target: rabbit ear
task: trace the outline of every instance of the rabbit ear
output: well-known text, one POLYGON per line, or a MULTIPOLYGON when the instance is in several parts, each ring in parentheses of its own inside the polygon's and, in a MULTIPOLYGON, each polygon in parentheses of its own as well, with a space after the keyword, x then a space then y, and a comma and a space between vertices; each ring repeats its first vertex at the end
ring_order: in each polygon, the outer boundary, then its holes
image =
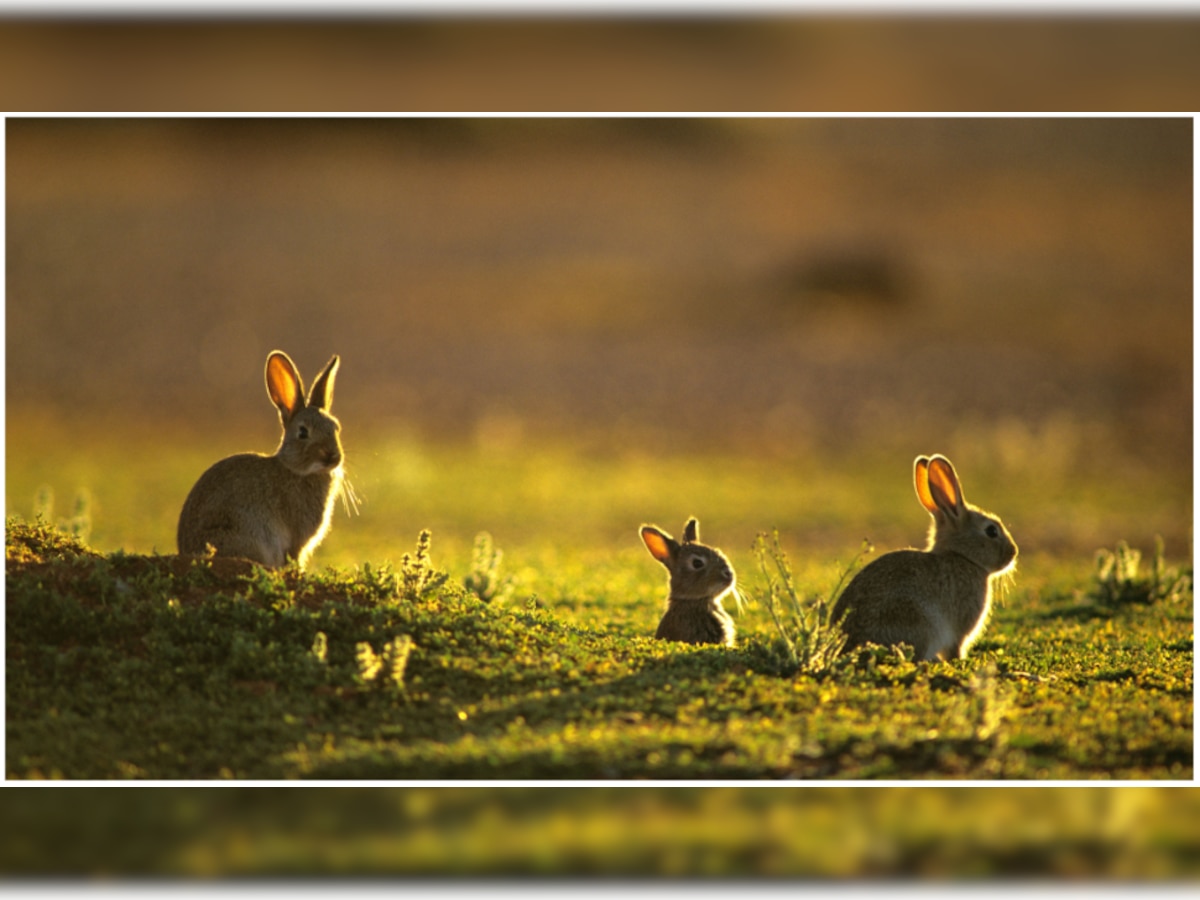
POLYGON ((328 410, 332 403, 333 397, 334 383, 340 362, 339 356, 335 354, 316 380, 309 395, 308 405, 321 410, 328 410))
POLYGON ((269 396, 278 408, 285 423, 293 417, 305 405, 302 382, 296 367, 287 354, 280 351, 274 351, 268 357, 266 367, 266 383, 269 396))
POLYGON ((936 513, 937 505, 930 490, 929 481, 929 469, 930 461, 928 457, 922 456, 916 459, 914 463, 914 484, 919 501, 924 508, 932 514, 936 513))
POLYGON ((935 456, 929 461, 928 480, 928 489, 937 508, 950 515, 957 517, 965 513, 965 504, 959 480, 950 461, 943 456, 935 456))
POLYGON ((679 544, 674 539, 654 526, 647 525, 642 527, 640 533, 643 541, 653 557, 664 564, 669 569, 679 549, 679 544))
POLYGON ((698 521, 695 517, 691 517, 686 523, 684 527, 682 539, 684 543, 693 543, 699 541, 698 532, 698 521))

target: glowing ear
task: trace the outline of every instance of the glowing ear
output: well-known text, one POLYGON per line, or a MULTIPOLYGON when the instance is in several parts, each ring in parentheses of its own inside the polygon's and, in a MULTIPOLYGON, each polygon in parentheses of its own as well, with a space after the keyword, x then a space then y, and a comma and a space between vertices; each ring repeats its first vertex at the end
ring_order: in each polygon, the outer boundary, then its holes
POLYGON ((280 351, 274 351, 269 355, 266 366, 266 384, 270 398, 279 409, 285 420, 289 419, 304 406, 303 387, 299 374, 294 364, 286 354, 280 351))
POLYGON ((325 368, 316 379, 309 396, 308 405, 321 410, 328 410, 332 404, 334 384, 341 358, 335 354, 325 368))
POLYGON ((950 461, 943 456, 934 456, 929 464, 928 489, 937 507, 950 514, 958 515, 964 511, 965 505, 959 480, 950 461))
POLYGON ((647 525, 642 527, 640 532, 642 539, 652 556, 668 567, 678 547, 677 543, 668 535, 656 527, 647 525))
POLYGON ((914 465, 914 484, 919 501, 924 508, 932 514, 938 510, 929 486, 929 469, 930 461, 928 457, 921 456, 916 459, 914 465))

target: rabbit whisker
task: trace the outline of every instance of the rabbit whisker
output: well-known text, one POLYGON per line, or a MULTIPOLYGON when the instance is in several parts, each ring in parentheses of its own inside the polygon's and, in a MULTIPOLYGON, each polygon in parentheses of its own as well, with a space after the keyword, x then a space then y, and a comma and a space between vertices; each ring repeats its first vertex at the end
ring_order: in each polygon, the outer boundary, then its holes
POLYGON ((359 501, 352 484, 347 479, 343 478, 340 483, 338 491, 344 509, 348 517, 354 515, 359 514, 359 501))
POLYGON ((1010 590, 1014 586, 1016 574, 1016 566, 1014 563, 1009 569, 993 578, 992 583, 993 589, 992 596, 997 605, 1003 606, 1010 590))
POLYGON ((729 589, 729 592, 733 597, 735 601, 735 605, 739 616, 743 613, 746 603, 741 593, 736 585, 729 589))

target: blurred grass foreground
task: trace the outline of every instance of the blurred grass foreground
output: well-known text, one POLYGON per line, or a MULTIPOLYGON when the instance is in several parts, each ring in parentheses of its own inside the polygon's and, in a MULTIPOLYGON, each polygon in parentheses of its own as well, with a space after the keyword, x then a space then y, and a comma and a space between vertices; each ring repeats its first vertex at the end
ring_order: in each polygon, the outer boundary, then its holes
POLYGON ((901 879, 913 878, 1000 879, 1041 878, 1192 881, 1200 872, 1196 829, 1200 802, 1195 791, 1155 788, 1026 790, 886 788, 869 790, 833 787, 798 790, 784 788, 576 789, 357 788, 305 791, 287 789, 63 790, 9 789, 0 811, 0 872, 8 875, 210 877, 333 875, 565 876, 569 875, 901 879))

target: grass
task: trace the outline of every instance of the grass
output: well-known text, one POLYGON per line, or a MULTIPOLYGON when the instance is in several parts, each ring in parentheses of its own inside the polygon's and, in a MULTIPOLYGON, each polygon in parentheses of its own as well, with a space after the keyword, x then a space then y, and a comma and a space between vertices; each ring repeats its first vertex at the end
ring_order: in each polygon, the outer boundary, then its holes
MULTIPOLYGON (((762 600, 777 630, 791 664, 798 671, 820 674, 835 665, 844 648, 846 638, 839 621, 833 621, 832 612, 838 596, 853 575, 854 566, 846 570, 828 597, 802 598, 797 591, 790 563, 780 544, 779 534, 777 530, 769 537, 761 533, 755 540, 754 549, 763 583, 762 600)), ((870 552, 870 543, 864 543, 862 556, 870 552)))
POLYGON ((1095 582, 1093 597, 1104 606, 1116 607, 1129 603, 1150 603, 1186 600, 1191 591, 1191 574, 1167 565, 1161 537, 1156 537, 1150 575, 1139 574, 1142 555, 1140 551, 1130 547, 1126 541, 1120 541, 1113 552, 1103 548, 1097 552, 1095 582))
MULTIPOLYGON (((865 649, 816 676, 798 672, 767 623, 742 621, 737 649, 669 645, 619 627, 591 627, 531 595, 505 603, 484 602, 455 576, 431 566, 428 534, 398 564, 275 574, 236 560, 188 561, 173 556, 99 555, 57 529, 10 518, 7 525, 8 777, 19 779, 489 779, 1000 778, 1004 779, 1191 778, 1192 769, 1192 608, 1185 598, 1112 608, 1088 597, 1088 569, 1060 564, 1052 578, 1030 578, 1002 609, 969 660, 917 665, 893 650, 865 649)), ((604 570, 590 570, 577 589, 604 597, 604 570)))
MULTIPOLYGON (((360 514, 349 519, 338 507, 333 530, 313 559, 315 565, 352 566, 364 560, 397 560, 417 532, 428 527, 437 537, 440 557, 455 569, 468 567, 476 535, 489 531, 513 572, 525 566, 526 547, 538 554, 546 547, 607 554, 615 547, 644 553, 636 536, 638 524, 650 520, 673 532, 690 513, 727 549, 749 548, 758 532, 777 527, 789 545, 831 565, 869 539, 881 550, 923 542, 927 519, 913 498, 911 452, 815 455, 684 451, 661 452, 634 442, 590 450, 573 443, 531 438, 506 448, 422 440, 395 430, 373 431, 345 424, 348 474, 359 498, 360 514)), ((196 477, 217 458, 250 448, 269 451, 279 436, 268 410, 249 427, 223 423, 217 433, 200 433, 166 423, 146 425, 133 414, 94 421, 11 408, 7 410, 6 515, 68 521, 82 496, 90 508, 90 544, 107 551, 173 553, 178 510, 196 477)), ((1186 470, 1168 473, 1124 460, 1091 459, 1089 465, 1045 472, 1022 456, 1009 465, 993 447, 994 459, 981 448, 994 438, 985 430, 957 436, 943 449, 960 467, 969 498, 1002 515, 1025 553, 1042 549, 1088 557, 1124 538, 1148 549, 1156 533, 1165 536, 1170 556, 1190 555, 1191 509, 1186 470)))
POLYGON ((1181 779, 1193 775, 1193 630, 1191 570, 1158 549, 1134 566, 1134 551, 1161 529, 1177 549, 1190 512, 1177 491, 1136 469, 1119 485, 1081 475, 1051 493, 1043 481, 978 477, 968 483, 971 497, 1001 513, 1022 547, 1020 571, 968 660, 917 665, 895 650, 865 649, 834 658, 807 616, 815 597, 830 602, 868 535, 879 552, 920 541, 927 520, 911 495, 907 462, 593 453, 543 443, 498 453, 363 435, 348 450, 362 514, 338 519, 308 572, 271 572, 226 560, 192 564, 172 556, 174 518, 192 480, 222 450, 187 438, 141 442, 121 428, 78 433, 89 452, 78 453, 67 426, 16 420, 11 411, 7 495, 7 775, 14 779, 1181 779), (705 538, 728 553, 750 604, 737 616, 737 648, 691 647, 651 639, 665 600, 665 575, 636 539, 642 521, 674 528, 689 514, 699 515, 705 538), (777 527, 770 559, 756 536, 777 527), (87 497, 58 510, 45 485, 64 498, 87 497))

